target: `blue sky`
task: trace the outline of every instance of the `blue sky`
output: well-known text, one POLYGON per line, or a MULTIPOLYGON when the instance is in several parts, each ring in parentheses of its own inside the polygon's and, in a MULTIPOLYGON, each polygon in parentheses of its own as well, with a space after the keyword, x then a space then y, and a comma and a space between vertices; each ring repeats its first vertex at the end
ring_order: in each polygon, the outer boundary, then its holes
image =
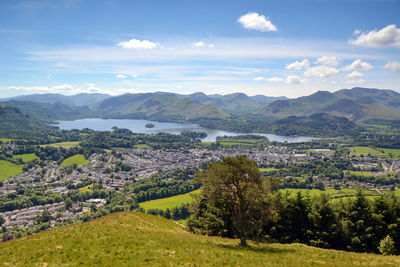
POLYGON ((0 97, 34 93, 57 93, 72 94, 84 92, 96 92, 114 94, 165 91, 187 94, 199 91, 209 94, 243 92, 251 95, 262 94, 270 96, 281 96, 296 97, 322 90, 332 91, 359 86, 389 89, 400 91, 400 0, 342 0, 216 1, 175 1, 59 0, 1 0, 0 8, 0 97))

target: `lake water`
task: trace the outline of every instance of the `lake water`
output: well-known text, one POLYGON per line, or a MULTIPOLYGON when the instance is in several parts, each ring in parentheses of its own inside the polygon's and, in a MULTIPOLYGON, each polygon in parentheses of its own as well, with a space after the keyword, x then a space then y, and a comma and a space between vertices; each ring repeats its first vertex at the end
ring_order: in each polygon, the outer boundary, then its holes
MULTIPOLYGON (((135 133, 155 134, 161 132, 173 134, 180 134, 183 130, 202 132, 207 132, 207 137, 202 139, 203 142, 215 142, 217 136, 235 136, 249 134, 247 133, 237 133, 219 130, 205 129, 196 124, 161 122, 145 120, 125 119, 111 119, 89 118, 87 119, 83 119, 72 121, 59 121, 58 127, 63 130, 79 129, 80 130, 87 128, 98 131, 111 131, 114 126, 128 129, 135 133), (146 128, 145 125, 149 123, 155 124, 155 128, 146 128)), ((306 142, 311 141, 316 138, 301 136, 283 136, 272 134, 255 133, 253 134, 267 137, 270 141, 285 142, 306 142)))

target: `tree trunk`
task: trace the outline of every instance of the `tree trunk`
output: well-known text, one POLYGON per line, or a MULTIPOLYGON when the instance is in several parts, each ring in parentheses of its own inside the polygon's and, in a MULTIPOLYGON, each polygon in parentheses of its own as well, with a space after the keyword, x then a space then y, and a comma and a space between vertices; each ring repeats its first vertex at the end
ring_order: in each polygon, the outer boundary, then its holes
POLYGON ((241 236, 240 239, 240 245, 243 246, 247 246, 246 238, 243 236, 241 236))

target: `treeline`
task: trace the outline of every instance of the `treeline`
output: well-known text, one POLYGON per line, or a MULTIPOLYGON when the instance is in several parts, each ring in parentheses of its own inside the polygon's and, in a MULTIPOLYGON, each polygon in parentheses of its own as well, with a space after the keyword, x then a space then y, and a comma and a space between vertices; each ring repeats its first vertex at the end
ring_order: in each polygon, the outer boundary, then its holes
POLYGON ((189 210, 189 205, 187 204, 182 204, 181 206, 172 208, 172 210, 171 211, 168 207, 165 211, 161 209, 148 209, 146 212, 147 214, 163 216, 168 219, 179 220, 185 219, 189 217, 191 214, 189 210))
POLYGON ((132 184, 130 184, 124 187, 124 192, 129 192, 133 193, 135 197, 138 202, 142 202, 150 200, 164 198, 181 194, 184 194, 200 188, 200 185, 193 182, 193 177, 196 170, 192 168, 185 169, 176 169, 173 173, 169 174, 160 173, 149 178, 139 180, 132 184))
MULTIPOLYGON (((361 252, 379 252, 389 254, 400 254, 400 200, 394 195, 377 197, 373 200, 367 200, 360 190, 354 199, 348 199, 338 202, 332 202, 326 194, 311 198, 308 195, 304 195, 300 192, 295 195, 277 193, 273 198, 272 205, 273 212, 269 219, 263 221, 261 230, 253 234, 252 239, 258 238, 269 241, 284 243, 302 243, 318 247, 361 252)), ((188 224, 191 231, 210 235, 217 235, 229 237, 236 237, 233 230, 232 219, 229 214, 229 204, 221 200, 219 203, 211 208, 201 202, 195 211, 188 224)))

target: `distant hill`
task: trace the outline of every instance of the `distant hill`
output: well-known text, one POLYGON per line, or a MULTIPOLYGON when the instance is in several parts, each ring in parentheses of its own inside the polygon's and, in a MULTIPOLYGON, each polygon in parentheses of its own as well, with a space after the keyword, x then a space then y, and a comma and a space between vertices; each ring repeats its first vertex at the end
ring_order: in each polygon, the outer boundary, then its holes
POLYGON ((17 96, 16 97, 1 99, 1 101, 8 101, 12 100, 19 101, 26 101, 39 103, 43 103, 54 104, 58 102, 71 107, 75 107, 90 106, 103 100, 111 96, 106 94, 90 93, 92 94, 84 93, 68 96, 60 94, 37 94, 17 96))
POLYGON ((211 104, 202 104, 194 102, 188 98, 181 98, 173 94, 163 93, 144 93, 142 94, 127 94, 106 99, 94 106, 94 111, 104 116, 123 118, 143 118, 155 120, 190 120, 202 118, 224 118, 228 115, 221 111, 211 104))
POLYGON ((301 97, 295 99, 283 100, 279 100, 272 103, 257 111, 258 114, 271 117, 285 118, 291 116, 307 116, 318 113, 327 113, 336 116, 345 117, 353 121, 363 121, 371 119, 396 120, 400 120, 400 94, 394 91, 363 88, 353 88, 340 90, 333 93, 325 91, 320 91, 309 96, 301 97))
POLYGON ((18 108, 5 105, 6 104, 0 104, 0 137, 16 138, 33 137, 37 136, 39 132, 47 131, 50 129, 46 124, 41 121, 29 118, 29 117, 21 112, 18 108))
POLYGON ((84 223, 54 229, 0 244, 0 263, 5 266, 59 266, 63 265, 74 266, 78 265, 87 266, 326 266, 354 266, 354 262, 359 265, 388 266, 400 266, 400 260, 399 256, 385 256, 373 254, 348 252, 310 247, 302 244, 269 244, 261 243, 257 245, 252 243, 247 247, 238 247, 238 240, 225 238, 197 235, 187 232, 180 226, 172 221, 159 216, 147 215, 143 213, 123 212, 113 214, 84 223))
POLYGON ((23 114, 32 119, 47 121, 60 120, 67 120, 81 118, 85 117, 90 116, 91 110, 87 107, 77 107, 73 108, 60 102, 50 103, 42 103, 27 101, 17 101, 13 100, 11 101, 2 102, 7 105, 18 108, 23 114))

